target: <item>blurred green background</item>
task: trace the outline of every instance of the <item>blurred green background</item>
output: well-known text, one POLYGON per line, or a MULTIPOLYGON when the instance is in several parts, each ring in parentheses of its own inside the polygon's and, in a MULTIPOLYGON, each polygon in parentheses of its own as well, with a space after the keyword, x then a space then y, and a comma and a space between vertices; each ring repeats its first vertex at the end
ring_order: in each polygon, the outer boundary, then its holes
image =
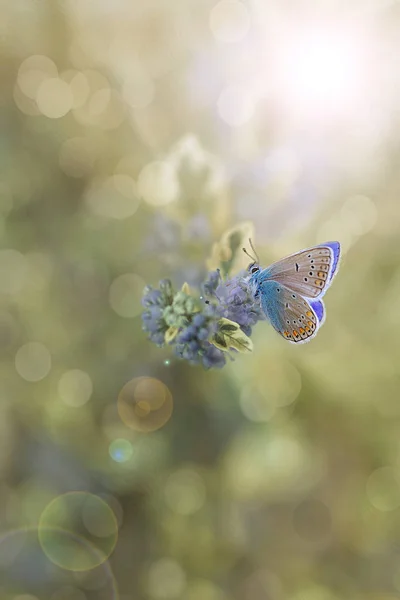
POLYGON ((3 0, 1 4, 0 271, 1 411, 0 428, 0 598, 6 600, 390 600, 400 597, 400 217, 399 196, 400 4, 394 0, 246 0, 3 0), (342 242, 343 256, 338 276, 326 298, 327 322, 313 343, 296 347, 283 341, 266 322, 255 327, 253 355, 240 355, 219 372, 192 367, 149 343, 140 325, 142 287, 169 277, 177 288, 186 281, 196 287, 210 266, 214 246, 228 228, 243 223, 253 223, 255 244, 265 265, 293 251, 332 239, 342 242))

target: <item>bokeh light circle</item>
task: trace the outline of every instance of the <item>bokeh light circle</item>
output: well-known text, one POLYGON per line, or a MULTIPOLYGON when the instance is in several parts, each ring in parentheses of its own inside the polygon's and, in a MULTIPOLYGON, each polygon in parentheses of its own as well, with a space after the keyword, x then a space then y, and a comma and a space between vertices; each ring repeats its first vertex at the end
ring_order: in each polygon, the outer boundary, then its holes
POLYGON ((174 560, 167 558, 162 558, 151 565, 148 574, 148 587, 149 595, 156 600, 167 600, 176 598, 181 596, 186 586, 186 576, 181 566, 174 560))
POLYGON ((142 309, 141 301, 145 282, 140 276, 133 273, 127 273, 117 277, 112 283, 109 290, 109 303, 113 310, 120 316, 126 318, 131 318, 135 317, 141 313, 142 309))
POLYGON ((116 518, 110 506, 99 497, 87 492, 70 492, 59 496, 52 500, 43 511, 39 520, 38 535, 41 546, 47 557, 55 564, 67 570, 74 571, 84 571, 95 568, 108 559, 115 547, 118 536, 118 526, 116 518), (71 534, 68 543, 65 539, 65 533, 71 534))
POLYGON ((29 98, 25 95, 23 93, 18 85, 19 84, 15 84, 13 91, 13 98, 16 105, 20 111, 26 115, 31 116, 38 116, 41 114, 37 106, 36 101, 29 98))
POLYGON ((109 493, 99 493, 98 496, 108 504, 112 510, 114 514, 118 524, 119 529, 122 525, 124 516, 124 512, 120 502, 117 498, 109 493))
POLYGON ((248 384, 243 387, 240 397, 240 407, 243 413, 248 420, 256 422, 265 422, 270 420, 274 415, 276 411, 276 406, 273 400, 271 400, 268 393, 266 393, 257 386, 252 384, 248 384))
POLYGON ((245 4, 237 0, 222 0, 213 7, 210 13, 210 28, 214 36, 218 41, 226 43, 232 43, 240 41, 248 32, 250 27, 250 17, 248 9, 245 4))
POLYGON ((47 348, 42 343, 36 342, 30 342, 20 347, 15 356, 15 367, 20 376, 27 381, 34 382, 41 380, 48 374, 51 368, 51 356, 47 348))
POLYGON ((86 77, 82 72, 71 69, 72 70, 65 71, 61 74, 61 78, 68 83, 73 97, 72 108, 76 109, 83 105, 87 101, 90 91, 90 87, 88 81, 86 77))
POLYGON ((283 356, 269 361, 267 365, 262 362, 254 364, 253 378, 243 386, 240 398, 240 406, 243 413, 249 420, 257 422, 269 421, 277 413, 277 409, 288 406, 296 400, 300 393, 302 384, 300 372, 291 362, 283 359, 283 356))
POLYGON ((41 84, 48 79, 58 77, 58 71, 54 62, 48 57, 44 55, 32 55, 22 62, 19 68, 17 78, 18 87, 24 95, 32 100, 36 100, 38 90, 41 84))
POLYGON ((171 474, 167 480, 164 489, 164 494, 165 500, 170 509, 178 514, 185 515, 195 514, 204 504, 206 495, 206 490, 204 482, 202 478, 197 472, 192 469, 186 468, 182 468, 171 474))
POLYGON ((150 432, 159 429, 167 423, 171 416, 173 411, 173 405, 172 394, 168 388, 164 383, 157 379, 149 377, 139 377, 131 380, 122 388, 118 398, 118 412, 121 419, 127 426, 136 431, 145 432, 150 432))
MULTIPOLYGON (((110 85, 106 77, 98 71, 94 70, 85 70, 80 73, 85 79, 85 88, 84 90, 82 78, 77 86, 82 94, 78 107, 74 109, 73 113, 76 120, 83 125, 91 125, 103 130, 111 130, 117 128, 125 118, 126 114, 126 106, 120 95, 115 89, 111 89, 110 85), (87 85, 89 88, 89 94, 87 94, 87 85), (83 97, 83 91, 85 94, 85 100, 83 97)), ((73 83, 77 83, 73 80, 71 83, 72 92, 74 93, 73 83)), ((78 99, 74 97, 74 101, 78 99)))
POLYGON ((224 466, 227 486, 233 496, 243 499, 262 497, 276 497, 291 490, 305 491, 323 476, 325 465, 322 457, 317 455, 308 444, 304 437, 287 425, 270 428, 270 433, 266 437, 263 428, 257 433, 238 435, 226 453, 224 466))
POLYGON ((52 119, 57 119, 66 115, 71 109, 74 101, 71 89, 68 83, 59 78, 51 78, 43 81, 38 88, 36 99, 37 105, 41 113, 45 116, 52 119))
POLYGON ((110 457, 116 462, 121 463, 127 462, 132 457, 133 453, 133 449, 132 445, 128 440, 121 438, 117 438, 110 443, 109 450, 110 457))
POLYGON ((171 162, 163 161, 155 161, 146 165, 141 171, 138 178, 138 194, 149 204, 155 206, 164 206, 177 199, 179 194, 180 188, 175 166, 171 162))
POLYGON ((61 376, 58 385, 58 393, 63 402, 69 406, 78 407, 84 405, 90 399, 93 389, 93 385, 90 376, 84 371, 78 369, 74 369, 66 372, 61 376))
POLYGON ((88 109, 90 114, 92 118, 96 118, 102 115, 107 109, 110 102, 111 96, 111 88, 104 88, 95 91, 92 95, 89 100, 88 109))
POLYGON ((385 512, 397 509, 400 505, 400 478, 394 467, 386 466, 377 469, 372 472, 369 477, 366 484, 366 494, 371 504, 378 510, 385 512))

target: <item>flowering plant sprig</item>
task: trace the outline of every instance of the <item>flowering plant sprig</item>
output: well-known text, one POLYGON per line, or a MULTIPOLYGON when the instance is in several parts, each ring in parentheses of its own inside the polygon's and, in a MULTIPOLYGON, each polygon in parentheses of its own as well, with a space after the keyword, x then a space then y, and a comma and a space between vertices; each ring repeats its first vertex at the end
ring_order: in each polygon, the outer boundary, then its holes
MULTIPOLYGON (((248 275, 244 271, 233 277, 222 278, 220 268, 209 272, 199 291, 197 293, 186 284, 178 291, 174 290, 169 280, 160 281, 159 288, 145 287, 142 303, 145 309, 142 315, 143 328, 148 334, 150 340, 159 346, 170 345, 173 349, 176 356, 193 364, 201 364, 206 368, 222 368, 226 363, 226 356, 232 356, 231 352, 251 352, 253 347, 251 336, 253 327, 259 320, 264 318, 260 307, 247 285, 248 275)), ((236 254, 237 246, 237 231, 229 239, 234 245, 236 254)), ((233 264, 233 257, 232 247, 227 246, 231 256, 229 264, 233 264)), ((222 255, 226 258, 227 254, 226 249, 222 255)))

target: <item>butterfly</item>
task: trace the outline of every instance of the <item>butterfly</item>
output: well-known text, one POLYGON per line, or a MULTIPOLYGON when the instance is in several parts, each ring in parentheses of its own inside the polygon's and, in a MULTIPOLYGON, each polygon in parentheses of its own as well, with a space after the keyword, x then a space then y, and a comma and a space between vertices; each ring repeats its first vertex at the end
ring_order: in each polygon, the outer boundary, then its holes
POLYGON ((250 275, 248 283, 255 299, 259 299, 263 311, 275 330, 292 343, 305 343, 314 338, 325 319, 325 309, 322 297, 330 286, 337 272, 340 255, 340 243, 336 241, 324 243, 288 256, 264 269, 260 268, 258 257, 249 239, 255 258, 242 248, 252 261, 247 270, 250 275))

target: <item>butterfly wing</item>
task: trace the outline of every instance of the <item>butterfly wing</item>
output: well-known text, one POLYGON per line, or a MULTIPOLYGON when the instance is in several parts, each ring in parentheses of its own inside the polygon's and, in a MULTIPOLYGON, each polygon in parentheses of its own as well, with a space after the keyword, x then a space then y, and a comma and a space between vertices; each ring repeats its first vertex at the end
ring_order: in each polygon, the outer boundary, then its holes
POLYGON ((325 321, 325 306, 322 299, 316 300, 310 300, 309 303, 311 307, 314 311, 317 317, 320 327, 325 321))
POLYGON ((310 299, 322 297, 330 285, 337 270, 340 254, 340 246, 339 242, 328 242, 309 249, 303 250, 287 257, 273 264, 265 269, 262 273, 261 280, 266 280, 270 279, 282 284, 294 291, 310 299))
POLYGON ((263 311, 275 329, 286 339, 294 343, 304 343, 312 339, 316 334, 324 318, 324 306, 321 300, 313 302, 314 306, 309 303, 305 298, 278 282, 271 280, 260 283, 260 298, 263 311))

